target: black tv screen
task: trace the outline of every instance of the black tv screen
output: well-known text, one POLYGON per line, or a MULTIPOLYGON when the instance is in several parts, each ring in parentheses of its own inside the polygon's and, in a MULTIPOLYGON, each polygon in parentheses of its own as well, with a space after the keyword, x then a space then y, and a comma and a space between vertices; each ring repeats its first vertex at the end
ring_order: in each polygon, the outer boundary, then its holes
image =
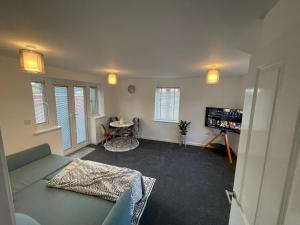
POLYGON ((240 133, 242 120, 242 115, 243 113, 241 109, 220 108, 210 107, 206 107, 205 126, 215 128, 217 129, 231 131, 236 133, 240 133))

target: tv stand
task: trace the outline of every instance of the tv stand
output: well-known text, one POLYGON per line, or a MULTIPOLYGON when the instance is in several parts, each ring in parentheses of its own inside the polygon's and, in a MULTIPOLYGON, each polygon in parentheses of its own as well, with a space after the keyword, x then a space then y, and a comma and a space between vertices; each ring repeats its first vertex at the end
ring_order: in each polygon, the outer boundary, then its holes
POLYGON ((209 145, 216 139, 220 136, 223 136, 224 138, 224 140, 226 147, 229 163, 232 163, 232 158, 231 154, 230 147, 228 139, 227 132, 226 130, 221 130, 220 133, 215 135, 208 143, 201 147, 205 148, 209 147, 207 146, 209 145))

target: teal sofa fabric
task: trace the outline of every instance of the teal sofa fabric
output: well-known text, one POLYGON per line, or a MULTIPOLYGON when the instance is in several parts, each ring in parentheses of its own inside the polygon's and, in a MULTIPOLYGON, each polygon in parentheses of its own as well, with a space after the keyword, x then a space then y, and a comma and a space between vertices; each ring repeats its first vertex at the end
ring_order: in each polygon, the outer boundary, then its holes
POLYGON ((17 212, 15 216, 16 218, 16 225, 40 225, 39 223, 29 216, 24 214, 18 213, 17 212))
POLYGON ((61 190, 63 189, 47 188, 47 180, 41 180, 36 183, 15 194, 14 199, 14 203, 16 212, 28 214, 43 225, 101 225, 113 207, 114 203, 98 198, 69 191, 61 190))
POLYGON ((41 225, 127 225, 131 225, 130 206, 130 190, 123 193, 119 200, 115 203, 96 197, 59 189, 51 188, 47 187, 47 182, 68 164, 72 161, 72 158, 55 155, 51 154, 50 146, 47 143, 7 157, 10 177, 13 194, 14 205, 16 212, 21 214, 17 219, 21 225, 27 219, 26 214, 35 219, 26 225, 37 225, 32 222, 37 222, 41 225))
POLYGON ((36 182, 46 177, 53 172, 62 168, 68 164, 72 161, 72 158, 68 157, 64 157, 56 155, 48 155, 48 156, 32 162, 26 165, 14 170, 9 173, 12 188, 12 192, 15 193, 36 182))
POLYGON ((11 155, 8 156, 7 159, 8 170, 11 171, 17 169, 34 161, 45 157, 51 154, 51 150, 49 144, 43 144, 38 146, 37 146, 23 151, 15 154, 11 155))
POLYGON ((131 224, 130 208, 130 204, 131 192, 130 190, 125 191, 123 194, 113 207, 112 209, 106 218, 102 225, 126 225, 131 224))

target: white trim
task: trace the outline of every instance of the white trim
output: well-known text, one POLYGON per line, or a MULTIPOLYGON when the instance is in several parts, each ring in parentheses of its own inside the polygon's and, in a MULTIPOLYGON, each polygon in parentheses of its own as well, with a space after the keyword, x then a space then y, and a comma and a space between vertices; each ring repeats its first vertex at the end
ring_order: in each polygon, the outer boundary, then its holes
POLYGON ((61 129, 61 126, 53 126, 55 127, 51 127, 43 129, 37 130, 37 131, 32 134, 36 136, 37 136, 42 134, 54 131, 61 129))
POLYGON ((88 118, 92 119, 100 119, 106 117, 105 115, 93 115, 88 118))
MULTIPOLYGON (((148 140, 160 141, 165 142, 174 143, 179 144, 179 140, 169 139, 160 138, 154 137, 144 136, 140 136, 140 138, 148 140)), ((204 143, 196 142, 188 142, 185 144, 189 145, 201 147, 201 145, 205 144, 204 143)))
POLYGON ((277 224, 284 224, 284 220, 285 221, 289 203, 290 203, 290 196, 292 192, 292 188, 293 182, 295 182, 296 171, 298 162, 298 156, 300 153, 300 108, 299 106, 298 112, 298 116, 296 124, 296 128, 294 134, 292 150, 290 156, 288 165, 288 169, 286 175, 285 181, 285 185, 281 201, 281 204, 280 211, 278 219, 277 224))
POLYGON ((180 122, 178 121, 172 121, 162 120, 158 120, 155 119, 151 122, 157 122, 166 123, 170 123, 177 124, 180 122))
POLYGON ((257 221, 258 213, 262 203, 261 204, 262 199, 262 197, 261 199, 263 185, 265 180, 266 170, 267 159, 269 158, 270 151, 270 147, 271 131, 273 130, 274 122, 274 115, 276 107, 278 103, 278 99, 277 99, 281 86, 282 66, 282 65, 277 63, 269 66, 262 66, 264 67, 258 69, 257 79, 258 78, 259 79, 261 75, 261 73, 270 70, 275 70, 277 75, 276 82, 276 84, 274 92, 274 96, 271 114, 270 122, 269 131, 267 135, 267 143, 264 161, 263 163, 263 167, 262 174, 260 181, 258 197, 257 205, 255 211, 254 225, 255 223, 256 225, 257 221))

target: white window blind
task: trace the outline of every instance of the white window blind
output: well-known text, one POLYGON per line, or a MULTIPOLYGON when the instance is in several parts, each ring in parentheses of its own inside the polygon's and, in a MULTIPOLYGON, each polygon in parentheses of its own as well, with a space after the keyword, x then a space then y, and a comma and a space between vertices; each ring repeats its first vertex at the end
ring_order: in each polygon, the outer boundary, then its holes
POLYGON ((64 149, 65 150, 71 148, 71 129, 70 118, 69 105, 69 101, 68 88, 65 86, 55 86, 54 88, 56 105, 57 125, 61 127, 62 141, 64 149))
POLYGON ((46 110, 45 105, 45 97, 44 84, 42 83, 36 82, 32 82, 31 85, 32 86, 33 100, 35 114, 35 118, 36 124, 41 124, 46 122, 47 120, 46 110))
POLYGON ((86 124, 85 105, 85 92, 84 87, 74 87, 75 108, 75 114, 76 128, 77 140, 77 144, 81 143, 85 141, 86 141, 87 136, 86 133, 86 124))
POLYGON ((91 114, 93 115, 97 115, 99 114, 98 109, 98 103, 97 92, 97 88, 93 87, 90 87, 90 100, 91 114))
POLYGON ((155 121, 172 122, 178 122, 179 118, 179 113, 180 93, 180 88, 156 88, 155 95, 155 121))

